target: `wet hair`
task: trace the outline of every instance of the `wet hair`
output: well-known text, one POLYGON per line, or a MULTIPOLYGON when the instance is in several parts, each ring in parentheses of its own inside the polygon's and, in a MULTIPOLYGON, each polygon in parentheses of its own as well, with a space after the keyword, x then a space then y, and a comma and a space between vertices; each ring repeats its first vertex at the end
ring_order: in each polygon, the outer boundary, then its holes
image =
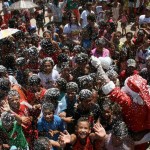
POLYGON ((112 131, 113 135, 114 135, 120 138, 123 138, 128 136, 128 129, 125 123, 126 122, 121 121, 117 121, 117 123, 116 121, 112 128, 112 131))
POLYGON ((93 80, 94 81, 92 77, 90 75, 86 75, 84 76, 78 77, 78 81, 80 89, 85 89, 87 85, 88 87, 89 83, 90 85, 93 84, 93 80))
POLYGON ((84 101, 85 101, 92 96, 92 92, 90 90, 86 89, 82 89, 79 93, 79 98, 81 102, 84 101))
POLYGON ((84 53, 81 53, 75 56, 75 61, 77 64, 81 64, 85 62, 88 62, 88 55, 84 53))
POLYGON ((91 2, 87 2, 85 5, 86 8, 93 5, 92 4, 91 2))
POLYGON ((137 35, 143 35, 144 37, 145 34, 143 29, 139 29, 139 32, 138 30, 137 35))
POLYGON ((20 41, 18 44, 19 46, 22 45, 26 45, 24 41, 20 41))
POLYGON ((78 92, 78 84, 75 82, 68 82, 66 86, 66 90, 69 91, 78 92))
POLYGON ((86 53, 86 50, 80 45, 75 45, 73 49, 73 51, 78 51, 78 53, 86 53))
POLYGON ((133 33, 131 32, 127 32, 126 34, 126 38, 128 35, 132 35, 130 36, 133 37, 133 33))
POLYGON ((42 112, 44 112, 44 110, 49 110, 50 112, 54 112, 55 110, 55 108, 53 104, 51 103, 45 102, 44 104, 43 102, 42 108, 42 112))
POLYGON ((33 46, 29 48, 28 51, 30 57, 35 56, 33 57, 38 57, 38 49, 34 46, 33 46))
POLYGON ((10 88, 10 82, 8 78, 0 78, 0 90, 7 92, 9 92, 10 88))
POLYGON ((50 62, 53 68, 54 64, 54 62, 52 58, 51 57, 47 57, 43 59, 40 64, 40 70, 43 71, 44 71, 44 65, 46 62, 50 62))
POLYGON ((92 21, 90 22, 95 22, 96 20, 95 14, 90 14, 87 16, 87 20, 92 21))
POLYGON ((5 73, 6 75, 7 71, 7 68, 5 66, 1 65, 0 66, 0 73, 5 73))
POLYGON ((67 55, 68 54, 62 53, 59 54, 57 59, 59 63, 68 62, 69 58, 67 55))
MULTIPOLYGON (((43 39, 40 44, 42 49, 46 54, 50 54, 50 55, 56 52, 56 48, 54 48, 52 43, 48 40, 47 39, 43 39)), ((48 31, 47 30, 47 32, 48 32, 48 31)))
POLYGON ((64 51, 67 50, 65 49, 69 50, 69 47, 66 45, 65 45, 61 48, 63 52, 64 51))
POLYGON ((104 46, 105 44, 105 40, 102 38, 97 38, 99 39, 95 40, 96 45, 102 44, 100 45, 104 46))
MULTIPOLYGON (((43 37, 45 33, 51 34, 53 33, 49 30, 47 30, 43 32, 43 37)), ((51 24, 50 27, 52 26, 51 24)))
POLYGON ((61 91, 66 91, 66 89, 67 81, 63 78, 58 78, 56 81, 56 82, 60 88, 61 91))
POLYGON ((26 62, 26 61, 24 57, 20 57, 16 59, 16 65, 19 66, 25 66, 26 62))
POLYGON ((49 102, 50 101, 51 103, 52 100, 57 102, 59 98, 60 94, 60 92, 58 88, 51 88, 47 90, 44 96, 44 101, 49 102))
POLYGON ((80 117, 77 121, 77 125, 81 122, 85 122, 89 123, 89 127, 90 125, 90 123, 88 117, 80 117))
POLYGON ((12 98, 14 96, 18 96, 16 97, 20 98, 20 96, 17 90, 10 90, 8 93, 8 100, 12 98))
POLYGON ((5 67, 8 68, 14 68, 14 66, 16 63, 15 57, 14 54, 11 53, 5 56, 5 67))
POLYGON ((28 80, 28 84, 31 86, 36 85, 40 85, 41 81, 41 80, 37 74, 32 74, 34 75, 29 76, 28 80))
POLYGON ((119 34, 121 35, 121 32, 120 31, 116 31, 114 34, 115 37, 118 33, 119 34))
POLYGON ((34 150, 46 150, 50 149, 50 145, 51 147, 50 142, 49 138, 45 137, 40 137, 34 141, 34 150))
POLYGON ((146 62, 149 61, 150 61, 150 55, 146 57, 146 62))
POLYGON ((15 117, 9 112, 3 112, 1 115, 1 120, 3 125, 4 122, 5 125, 9 125, 13 124, 14 120, 15 122, 15 117))

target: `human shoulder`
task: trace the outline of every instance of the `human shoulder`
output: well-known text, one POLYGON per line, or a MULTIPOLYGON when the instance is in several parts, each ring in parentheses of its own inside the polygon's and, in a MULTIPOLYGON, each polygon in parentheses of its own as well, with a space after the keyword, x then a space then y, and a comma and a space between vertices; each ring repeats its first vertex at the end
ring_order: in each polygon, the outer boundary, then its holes
POLYGON ((57 70, 53 69, 52 72, 52 74, 57 75, 59 75, 59 72, 57 70))
POLYGON ((54 116, 54 121, 58 122, 62 122, 61 118, 59 116, 55 115, 54 116))

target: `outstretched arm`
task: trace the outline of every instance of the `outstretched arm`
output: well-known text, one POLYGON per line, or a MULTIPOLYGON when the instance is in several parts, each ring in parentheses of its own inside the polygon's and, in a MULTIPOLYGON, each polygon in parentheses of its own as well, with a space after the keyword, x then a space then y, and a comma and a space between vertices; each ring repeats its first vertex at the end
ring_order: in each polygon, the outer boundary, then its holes
POLYGON ((75 134, 71 134, 71 135, 67 132, 69 131, 65 131, 63 134, 61 131, 59 138, 59 142, 62 147, 63 147, 67 144, 69 144, 69 143, 73 145, 76 141, 76 137, 77 138, 75 134))

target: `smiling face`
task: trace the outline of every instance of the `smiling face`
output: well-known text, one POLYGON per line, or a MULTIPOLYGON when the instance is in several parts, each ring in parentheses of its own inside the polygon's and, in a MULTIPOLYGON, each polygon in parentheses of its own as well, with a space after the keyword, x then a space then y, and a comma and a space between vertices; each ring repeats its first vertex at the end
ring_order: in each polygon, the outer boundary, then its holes
POLYGON ((17 96, 10 96, 12 97, 8 99, 8 102, 10 106, 13 110, 19 110, 20 104, 20 98, 17 96))
POLYGON ((84 139, 91 133, 90 124, 86 121, 82 121, 78 123, 77 128, 77 132, 78 136, 80 139, 84 139))
POLYGON ((53 112, 48 109, 47 109, 43 111, 43 115, 45 120, 48 122, 54 121, 53 120, 54 116, 54 112, 53 112))
POLYGON ((51 63, 52 62, 46 61, 44 64, 44 70, 45 74, 48 74, 52 72, 53 67, 51 63))

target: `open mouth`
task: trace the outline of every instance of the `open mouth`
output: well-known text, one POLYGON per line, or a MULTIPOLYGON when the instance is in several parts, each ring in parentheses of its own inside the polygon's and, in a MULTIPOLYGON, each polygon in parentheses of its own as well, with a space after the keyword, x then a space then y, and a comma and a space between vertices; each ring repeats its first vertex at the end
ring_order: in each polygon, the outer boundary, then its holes
POLYGON ((81 132, 83 133, 79 133, 80 138, 84 138, 88 135, 87 134, 86 132, 81 132))

